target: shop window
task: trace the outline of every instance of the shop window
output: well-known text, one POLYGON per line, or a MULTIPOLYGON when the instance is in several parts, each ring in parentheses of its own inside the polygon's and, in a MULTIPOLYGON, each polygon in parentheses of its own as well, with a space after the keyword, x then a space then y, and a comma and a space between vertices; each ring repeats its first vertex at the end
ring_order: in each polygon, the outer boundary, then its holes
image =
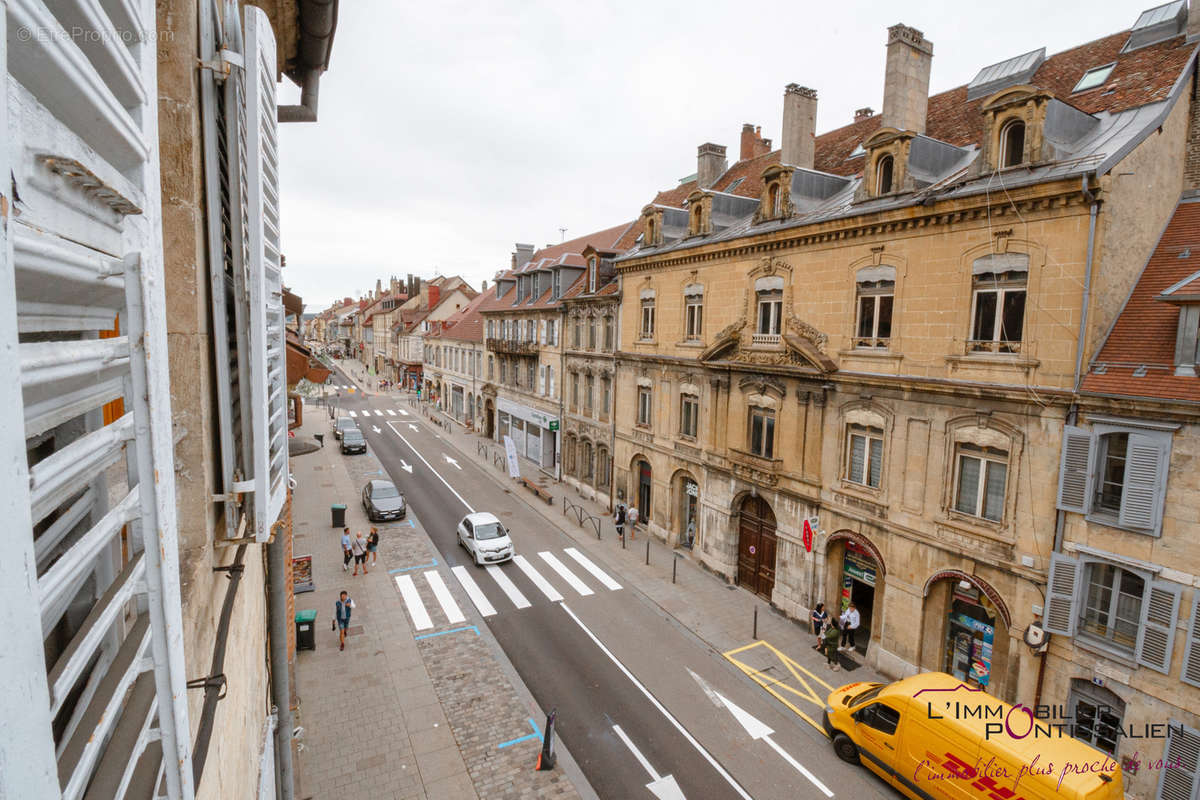
POLYGON ((1003 518, 1007 474, 1008 453, 991 448, 983 448, 968 444, 959 444, 956 461, 957 475, 954 507, 956 511, 976 517, 998 522, 1003 518))
POLYGON ((845 477, 851 482, 873 488, 879 488, 881 483, 883 452, 883 433, 881 429, 852 425, 848 427, 847 442, 847 461, 845 477))
POLYGON ((869 268, 863 272, 872 273, 865 280, 861 273, 856 285, 857 301, 857 312, 856 335, 852 345, 857 348, 871 348, 888 349, 891 336, 895 285, 893 268, 869 268), (874 279, 875 272, 887 271, 891 277, 874 279))
POLYGON ((749 450, 754 455, 769 459, 773 458, 773 444, 775 428, 775 411, 768 409, 755 407, 750 409, 749 416, 749 450))
POLYGON ((638 399, 637 424, 641 426, 650 427, 652 418, 651 411, 651 390, 647 387, 638 387, 638 399))
POLYGON ((1001 168, 1017 166, 1025 161, 1025 142, 1026 124, 1020 120, 1013 120, 1004 126, 1001 132, 1001 168))
POLYGON ((691 284, 684 289, 685 311, 685 341, 699 341, 702 337, 703 309, 703 288, 698 284, 691 284))
POLYGON ((694 395, 681 395, 680 436, 695 439, 698 431, 699 399, 694 395))
POLYGON ((1068 701, 1069 717, 1074 723, 1071 731, 1073 736, 1111 755, 1116 756, 1125 710, 1125 702, 1112 691, 1080 679, 1072 679, 1068 701))
POLYGON ((893 190, 894 159, 892 155, 888 154, 881 157, 876 165, 876 195, 885 195, 891 193, 893 190))
POLYGON ((981 592, 967 580, 961 580, 953 584, 947 628, 945 671, 974 688, 979 687, 985 688, 989 685, 995 630, 995 610, 981 592))
POLYGON ((1027 273, 1023 271, 1000 273, 984 273, 976 275, 973 282, 973 303, 969 350, 976 351, 1007 353, 1018 353, 1021 349, 1024 316, 1026 301, 1027 273))

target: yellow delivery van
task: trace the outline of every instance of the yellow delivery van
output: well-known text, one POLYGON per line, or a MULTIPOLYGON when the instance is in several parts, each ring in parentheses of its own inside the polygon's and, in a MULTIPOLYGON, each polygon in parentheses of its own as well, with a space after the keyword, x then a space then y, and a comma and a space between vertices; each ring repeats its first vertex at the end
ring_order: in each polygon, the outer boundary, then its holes
POLYGON ((1051 800, 1120 800, 1124 796, 1120 765, 1110 756, 1070 736, 1070 719, 1036 719, 1029 708, 1008 704, 945 673, 926 673, 892 683, 852 683, 836 690, 828 696, 823 722, 837 755, 847 762, 863 764, 906 796, 918 800, 1051 800))

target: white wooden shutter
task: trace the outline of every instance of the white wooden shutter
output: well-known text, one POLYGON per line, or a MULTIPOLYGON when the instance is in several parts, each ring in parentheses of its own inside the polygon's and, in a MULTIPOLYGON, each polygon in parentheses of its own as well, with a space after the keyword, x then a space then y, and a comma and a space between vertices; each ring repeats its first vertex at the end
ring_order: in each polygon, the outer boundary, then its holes
POLYGON ((1185 683, 1195 686, 1200 687, 1200 590, 1195 590, 1193 600, 1192 611, 1188 627, 1188 633, 1180 678, 1185 683))
POLYGON ((547 323, 545 320, 541 320, 538 324, 540 331, 540 345, 547 345, 547 323))
POLYGON ((287 400, 284 309, 282 299, 279 214, 277 114, 275 78, 276 61, 274 36, 265 12, 255 6, 245 6, 246 73, 247 232, 249 249, 248 272, 252 353, 250 374, 253 427, 254 534, 257 541, 266 541, 287 497, 288 459, 287 400))
POLYGON ((1166 472, 1169 450, 1169 436, 1156 436, 1140 433, 1129 433, 1125 469, 1125 480, 1118 523, 1123 527, 1142 529, 1158 534, 1162 511, 1162 499, 1165 492, 1166 472))
POLYGON ((0 793, 14 797, 115 797, 128 788, 149 797, 161 780, 171 798, 193 797, 184 659, 163 263, 157 113, 156 48, 143 37, 155 25, 155 4, 146 0, 111 3, 71 3, 10 0, 0 21, 7 45, 0 58, 5 70, 0 140, 0 352, 12 375, 0 390, 0 463, 0 512, 8 525, 0 547, 0 616, 7 638, 0 668, 0 793), (153 786, 133 779, 139 763, 149 767, 153 786), (118 334, 99 338, 119 320, 118 334), (124 412, 106 405, 120 398, 124 412))
POLYGON ((548 393, 551 397, 555 396, 555 376, 552 364, 547 366, 548 374, 548 393))
POLYGON ((538 393, 544 395, 546 392, 546 367, 542 365, 539 369, 539 374, 538 393))
POLYGON ((1068 425, 1064 427, 1059 479, 1057 508, 1086 515, 1092 490, 1092 477, 1094 469, 1094 436, 1089 430, 1068 425))
POLYGON ((1173 718, 1170 722, 1163 755, 1164 762, 1179 765, 1161 769, 1156 800, 1195 800, 1200 794, 1200 731, 1186 726, 1173 718))
POLYGON ((1163 673, 1169 672, 1173 650, 1173 643, 1178 616, 1181 588, 1178 584, 1162 581, 1151 581, 1143 599, 1142 620, 1138 636, 1136 655, 1138 663, 1163 673))
POLYGON ((1052 553, 1044 615, 1043 626, 1047 632, 1069 636, 1074 635, 1077 614, 1075 604, 1078 585, 1081 579, 1081 566, 1078 560, 1059 553, 1052 553))

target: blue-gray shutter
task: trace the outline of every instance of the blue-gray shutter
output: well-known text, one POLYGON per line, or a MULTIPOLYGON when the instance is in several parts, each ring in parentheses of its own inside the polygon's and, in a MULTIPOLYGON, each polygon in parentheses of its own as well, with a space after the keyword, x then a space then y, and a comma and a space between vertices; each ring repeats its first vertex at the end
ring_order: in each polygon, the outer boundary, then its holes
POLYGON ((1144 598, 1142 610, 1142 622, 1139 630, 1136 656, 1138 663, 1165 674, 1169 672, 1173 648, 1173 642, 1179 609, 1181 588, 1178 584, 1161 581, 1152 581, 1144 598))
POLYGON ((1052 553, 1043 621, 1043 628, 1050 633, 1073 637, 1077 617, 1075 603, 1078 585, 1081 579, 1081 565, 1078 560, 1059 553, 1052 553))
POLYGON ((1185 726, 1176 720, 1172 719, 1169 726, 1169 734, 1166 740, 1163 757, 1164 762, 1174 764, 1177 760, 1178 766, 1161 769, 1156 800, 1195 800, 1200 790, 1200 731, 1185 726))
POLYGON ((1195 686, 1200 687, 1200 590, 1192 592, 1194 596, 1191 615, 1188 626, 1188 633, 1180 678, 1185 683, 1195 686))
POLYGON ((1133 528, 1158 534, 1162 511, 1162 499, 1165 491, 1167 452, 1169 445, 1169 437, 1130 432, 1129 436, 1125 468, 1125 479, 1118 525, 1125 528, 1133 528))
POLYGON ((1089 500, 1092 493, 1092 477, 1094 470, 1094 438, 1090 430, 1068 425, 1064 427, 1059 477, 1057 507, 1062 510, 1085 514, 1088 510, 1089 500))

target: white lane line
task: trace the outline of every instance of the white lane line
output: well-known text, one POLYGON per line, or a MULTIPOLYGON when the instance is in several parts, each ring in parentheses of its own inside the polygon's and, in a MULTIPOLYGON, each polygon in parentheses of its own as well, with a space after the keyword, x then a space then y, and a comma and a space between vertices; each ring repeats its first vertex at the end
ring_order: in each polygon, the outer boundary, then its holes
POLYGON ((566 604, 562 602, 561 606, 572 619, 598 647, 654 706, 704 758, 714 769, 734 790, 744 800, 754 800, 751 796, 682 725, 615 656, 575 614, 566 604))
POLYGON ((410 575, 400 575, 395 577, 395 581, 408 609, 415 630, 423 630, 432 628, 433 624, 421 600, 415 584, 410 575))
POLYGON ((659 780, 660 776, 650 763, 624 732, 619 725, 614 725, 613 730, 627 747, 649 775, 653 781, 659 780))
POLYGON ((542 551, 537 554, 575 590, 581 595, 585 596, 595 594, 589 587, 573 573, 552 553, 547 551, 542 551))
POLYGON ((424 571, 424 575, 439 603, 442 607, 450 623, 455 624, 465 622, 465 616, 451 594, 441 575, 436 570, 424 571))
POLYGON ((350 417, 353 418, 357 417, 357 413, 352 410, 348 412, 350 417))
POLYGON ((518 555, 514 555, 513 560, 516 564, 545 596, 552 602, 557 602, 563 600, 563 596, 540 574, 524 556, 518 555))
POLYGON ((496 610, 490 603, 479 587, 467 571, 466 567, 460 565, 451 568, 451 572, 456 578, 481 615, 485 617, 497 614, 496 610))
POLYGON ((386 412, 389 416, 395 416, 395 412, 391 409, 387 409, 386 412))
POLYGON ((622 586, 574 547, 565 548, 565 552, 605 586, 608 590, 620 590, 622 586))
POLYGON ((518 609, 530 607, 531 603, 526 598, 523 594, 501 569, 498 565, 487 565, 485 568, 501 589, 505 593, 518 609))
POLYGON ((426 466, 454 495, 462 504, 466 509, 468 513, 474 513, 474 509, 470 505, 432 466, 412 444, 393 426, 397 423, 390 422, 386 423, 426 466))

